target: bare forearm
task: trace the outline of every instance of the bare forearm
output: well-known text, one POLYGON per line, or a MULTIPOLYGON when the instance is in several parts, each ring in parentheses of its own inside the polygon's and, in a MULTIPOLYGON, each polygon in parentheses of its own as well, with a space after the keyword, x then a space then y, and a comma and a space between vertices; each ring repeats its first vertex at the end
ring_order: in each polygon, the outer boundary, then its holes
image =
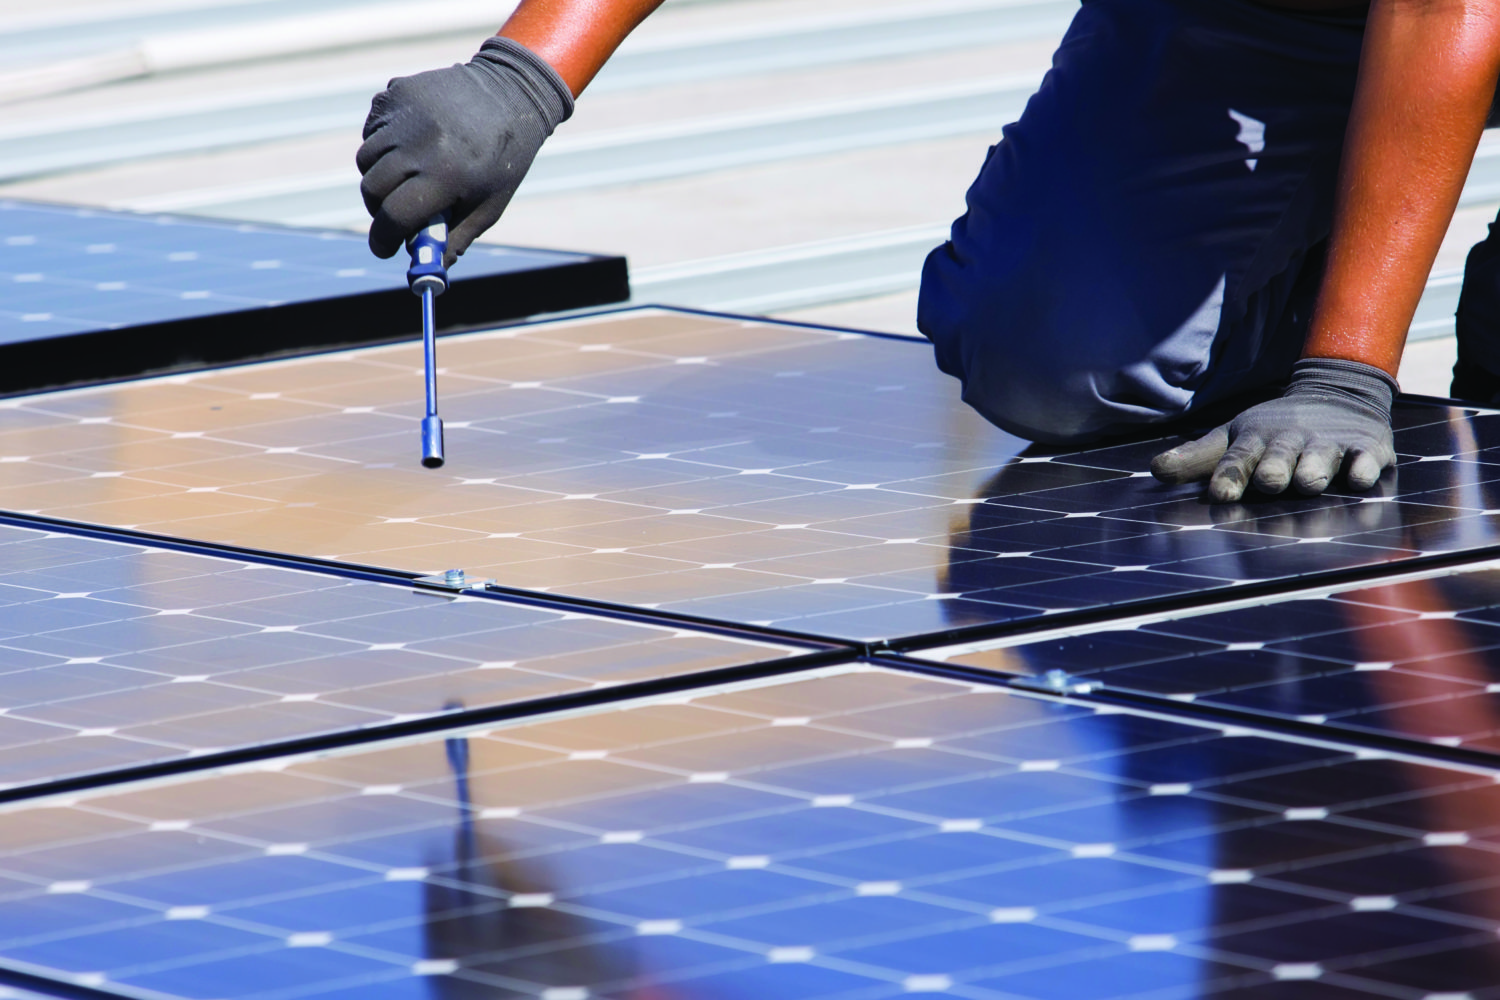
POLYGON ((524 0, 500 30, 500 34, 526 46, 551 65, 567 84, 575 97, 579 95, 629 33, 664 0, 524 0))
POLYGON ((1327 271, 1304 352, 1305 356, 1357 360, 1396 373, 1410 321, 1458 199, 1500 75, 1500 0, 1374 0, 1371 6, 1355 100, 1346 139, 1327 271))

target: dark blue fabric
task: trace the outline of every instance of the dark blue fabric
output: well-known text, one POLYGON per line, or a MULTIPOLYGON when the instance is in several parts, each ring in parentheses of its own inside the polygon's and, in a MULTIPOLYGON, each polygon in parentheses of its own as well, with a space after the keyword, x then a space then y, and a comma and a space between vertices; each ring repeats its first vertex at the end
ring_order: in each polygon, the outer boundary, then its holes
POLYGON ((934 343, 939 367, 962 380, 964 399, 999 427, 1037 441, 1080 440, 1172 418, 1284 377, 1298 356, 1330 226, 1336 174, 1358 67, 1364 20, 1358 15, 1312 15, 1267 8, 1242 0, 1086 0, 1023 115, 991 150, 948 243, 931 253, 923 273, 918 326, 934 343), (1252 149, 1262 125, 1264 148, 1252 149))
MULTIPOLYGON (((1500 218, 1490 225, 1488 237, 1473 247, 1467 257, 1460 300, 1456 311, 1455 324, 1459 365, 1476 366, 1493 377, 1500 376, 1500 218)), ((1476 394, 1464 397, 1488 403, 1488 394, 1476 394)), ((1453 392, 1464 391, 1456 380, 1453 392)))

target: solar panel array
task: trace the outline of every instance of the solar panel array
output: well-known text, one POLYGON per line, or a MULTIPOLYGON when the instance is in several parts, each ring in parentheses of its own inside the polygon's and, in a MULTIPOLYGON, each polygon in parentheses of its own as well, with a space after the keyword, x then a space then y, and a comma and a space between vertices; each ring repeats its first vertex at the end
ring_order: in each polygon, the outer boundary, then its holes
POLYGON ((667 309, 632 309, 449 337, 439 348, 450 463, 438 472, 418 466, 419 355, 403 344, 18 397, 0 407, 0 745, 0 983, 42 995, 151 998, 878 998, 917 993, 1000 1000, 1500 997, 1500 868, 1498 671, 1500 413, 1411 399, 1397 407, 1399 464, 1372 493, 1207 505, 1198 486, 1163 487, 1142 471, 1169 438, 1044 453, 981 423, 911 340, 667 309))
POLYGON ((640 311, 498 330, 444 343, 441 388, 451 459, 439 475, 413 462, 412 434, 422 403, 418 348, 401 345, 9 401, 15 431, 0 435, 0 458, 26 470, 0 487, 0 507, 284 553, 428 573, 454 566, 522 588, 849 640, 880 640, 1032 619, 1065 610, 1220 590, 1244 583, 1384 564, 1496 542, 1500 469, 1483 450, 1499 419, 1438 405, 1403 405, 1397 447, 1419 449, 1373 493, 1207 507, 1197 485, 1163 486, 1142 470, 1159 442, 1015 458, 1024 445, 954 406, 951 381, 931 368, 924 348, 902 339, 699 314, 640 311))
POLYGON ((1244 607, 1146 621, 1132 626, 1043 641, 979 643, 916 654, 984 669, 1038 675, 1060 670, 1071 683, 1145 694, 1355 732, 1383 734, 1500 755, 1500 568, 1492 562, 1481 566, 1244 607))
POLYGON ((5 713, 0 718, 0 776, 10 785, 51 781, 107 770, 354 729, 366 729, 462 709, 520 702, 777 659, 802 651, 785 645, 606 618, 470 595, 428 591, 116 542, 0 527, 0 658, 5 713))
POLYGON ((1096 711, 872 669, 560 720, 549 720, 158 787, 119 791, 48 811, 46 826, 10 840, 2 874, 9 962, 144 996, 681 996, 702 997, 958 995, 974 997, 1189 996, 1311 979, 1326 990, 1437 990, 1494 966, 1496 845, 1446 840, 1446 799, 1495 787, 1486 777, 1145 717, 1096 711), (1408 803, 1398 818, 1364 805, 1373 792, 1408 803))

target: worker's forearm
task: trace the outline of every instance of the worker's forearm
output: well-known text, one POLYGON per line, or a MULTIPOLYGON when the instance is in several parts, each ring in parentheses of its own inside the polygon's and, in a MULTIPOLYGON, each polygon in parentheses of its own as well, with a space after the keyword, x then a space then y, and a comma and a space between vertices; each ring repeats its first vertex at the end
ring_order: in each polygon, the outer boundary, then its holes
POLYGON ((1412 317, 1463 186, 1500 73, 1500 0, 1375 0, 1371 5, 1356 95, 1347 134, 1327 270, 1303 355, 1361 361, 1395 374, 1412 317))
POLYGON ((555 69, 576 97, 580 94, 624 39, 644 18, 662 4, 663 0, 524 0, 498 33, 528 47, 555 69))

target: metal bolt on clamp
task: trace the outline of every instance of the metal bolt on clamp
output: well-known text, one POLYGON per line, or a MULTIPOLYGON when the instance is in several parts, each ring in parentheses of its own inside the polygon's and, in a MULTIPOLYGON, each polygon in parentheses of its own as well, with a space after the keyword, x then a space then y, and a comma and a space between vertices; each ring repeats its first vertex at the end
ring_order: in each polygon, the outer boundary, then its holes
POLYGON ((418 577, 411 582, 420 587, 456 592, 468 589, 481 589, 492 581, 488 579, 470 578, 463 569, 449 569, 440 574, 418 577))

